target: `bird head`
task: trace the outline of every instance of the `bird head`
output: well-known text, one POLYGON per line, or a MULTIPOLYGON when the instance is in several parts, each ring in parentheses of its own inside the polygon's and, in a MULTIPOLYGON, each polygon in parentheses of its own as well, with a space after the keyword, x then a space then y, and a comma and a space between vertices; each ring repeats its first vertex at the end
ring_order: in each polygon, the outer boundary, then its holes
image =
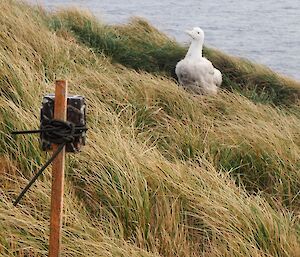
POLYGON ((191 30, 186 31, 187 34, 192 37, 193 40, 199 41, 203 43, 204 41, 204 32, 201 28, 197 27, 195 27, 191 30))

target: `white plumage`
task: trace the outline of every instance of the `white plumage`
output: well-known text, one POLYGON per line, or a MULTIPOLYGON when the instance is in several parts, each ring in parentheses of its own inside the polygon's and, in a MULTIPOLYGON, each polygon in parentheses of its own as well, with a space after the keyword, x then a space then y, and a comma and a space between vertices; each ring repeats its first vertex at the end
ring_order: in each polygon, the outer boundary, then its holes
POLYGON ((180 84, 185 88, 199 94, 216 94, 218 91, 218 89, 222 82, 222 75, 220 71, 213 67, 212 63, 209 60, 202 56, 202 52, 204 40, 204 33, 202 29, 197 27, 190 31, 186 32, 192 37, 192 41, 188 51, 184 59, 177 63, 175 71, 178 78, 180 84))

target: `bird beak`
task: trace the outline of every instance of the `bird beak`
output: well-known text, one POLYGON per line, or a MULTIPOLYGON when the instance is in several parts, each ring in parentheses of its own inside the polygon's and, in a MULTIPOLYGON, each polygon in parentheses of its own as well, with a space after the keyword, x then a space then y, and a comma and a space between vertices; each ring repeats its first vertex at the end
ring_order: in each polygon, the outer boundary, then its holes
POLYGON ((190 36, 193 38, 193 36, 192 31, 186 30, 185 32, 190 36))

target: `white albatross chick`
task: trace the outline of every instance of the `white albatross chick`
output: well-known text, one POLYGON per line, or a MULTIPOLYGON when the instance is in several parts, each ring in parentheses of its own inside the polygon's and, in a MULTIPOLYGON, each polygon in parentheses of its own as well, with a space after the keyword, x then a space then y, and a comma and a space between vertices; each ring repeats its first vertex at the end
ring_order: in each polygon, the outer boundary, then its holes
POLYGON ((198 27, 194 27, 192 31, 186 31, 188 35, 190 35, 192 39, 191 44, 187 53, 184 59, 178 62, 176 66, 175 72, 178 78, 179 82, 185 89, 190 90, 196 93, 201 94, 217 94, 218 89, 222 82, 222 75, 220 71, 213 67, 212 63, 209 60, 202 56, 203 45, 204 41, 204 34, 203 30, 198 27))

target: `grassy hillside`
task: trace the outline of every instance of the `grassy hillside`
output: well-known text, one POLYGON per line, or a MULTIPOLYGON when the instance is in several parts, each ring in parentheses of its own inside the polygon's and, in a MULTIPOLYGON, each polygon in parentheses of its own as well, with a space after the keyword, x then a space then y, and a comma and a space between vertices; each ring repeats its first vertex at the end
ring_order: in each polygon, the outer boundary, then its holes
POLYGON ((63 233, 63 256, 299 256, 300 250, 300 126, 299 83, 279 75, 264 67, 205 48, 205 54, 224 74, 223 90, 216 96, 195 96, 179 88, 173 73, 176 62, 184 56, 186 49, 159 32, 145 21, 136 19, 124 26, 109 26, 98 22, 90 15, 72 10, 50 14, 39 8, 31 7, 12 0, 1 0, 0 5, 0 108, 0 256, 47 256, 48 248, 51 169, 48 169, 24 198, 18 207, 13 207, 12 202, 37 169, 49 158, 49 154, 40 151, 37 135, 13 137, 9 133, 15 129, 31 129, 39 126, 39 111, 42 97, 53 90, 54 79, 69 79, 71 93, 85 95, 88 103, 88 143, 80 154, 67 156, 63 233))

